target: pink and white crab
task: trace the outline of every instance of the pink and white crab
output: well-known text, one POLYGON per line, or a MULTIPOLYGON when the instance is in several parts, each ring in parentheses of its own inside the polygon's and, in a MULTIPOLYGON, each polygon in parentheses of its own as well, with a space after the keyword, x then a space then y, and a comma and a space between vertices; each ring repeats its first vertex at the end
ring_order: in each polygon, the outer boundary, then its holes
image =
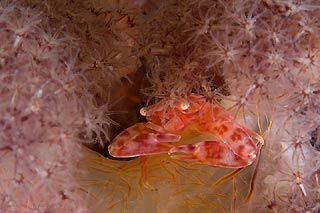
POLYGON ((197 94, 192 93, 188 97, 179 99, 164 99, 153 105, 146 107, 141 110, 141 114, 146 116, 147 122, 138 123, 126 129, 114 138, 108 149, 111 156, 121 158, 168 153, 170 157, 180 160, 205 164, 218 167, 233 168, 241 168, 252 164, 256 157, 257 147, 247 131, 222 107, 207 101, 205 97, 197 94), (194 144, 189 141, 196 141, 194 144))

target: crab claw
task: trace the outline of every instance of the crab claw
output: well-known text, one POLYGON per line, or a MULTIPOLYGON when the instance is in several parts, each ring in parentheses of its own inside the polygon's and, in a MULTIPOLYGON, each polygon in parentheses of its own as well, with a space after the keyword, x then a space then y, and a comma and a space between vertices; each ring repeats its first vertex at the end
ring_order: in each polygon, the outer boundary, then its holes
POLYGON ((247 166, 251 164, 255 158, 255 155, 252 155, 247 158, 242 158, 237 155, 225 144, 221 142, 215 141, 204 141, 194 144, 190 144, 178 146, 171 148, 168 153, 172 158, 180 160, 199 163, 206 164, 211 166, 231 168, 241 168, 247 166))
POLYGON ((109 146, 108 150, 111 156, 119 158, 123 158, 132 157, 155 154, 166 153, 174 146, 166 143, 169 142, 176 142, 180 140, 181 136, 169 133, 160 133, 146 127, 144 123, 138 123, 126 129, 115 138, 109 146))

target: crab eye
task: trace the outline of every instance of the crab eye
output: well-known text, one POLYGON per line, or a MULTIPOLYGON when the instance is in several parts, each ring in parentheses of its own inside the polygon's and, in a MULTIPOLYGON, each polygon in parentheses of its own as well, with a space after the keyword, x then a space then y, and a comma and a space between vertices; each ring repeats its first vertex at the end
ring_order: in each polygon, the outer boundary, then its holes
POLYGON ((146 114, 146 107, 144 107, 140 109, 140 115, 145 116, 146 116, 147 112, 146 114))
POLYGON ((180 103, 180 107, 182 110, 186 110, 190 107, 190 103, 188 101, 184 101, 180 103))

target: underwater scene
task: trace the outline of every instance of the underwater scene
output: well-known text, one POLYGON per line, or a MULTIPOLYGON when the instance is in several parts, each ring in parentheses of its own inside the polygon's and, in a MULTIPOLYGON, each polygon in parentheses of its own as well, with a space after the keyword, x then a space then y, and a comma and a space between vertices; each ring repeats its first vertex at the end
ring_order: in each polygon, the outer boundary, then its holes
POLYGON ((260 212, 273 213, 292 212, 317 213, 320 209, 320 0, 74 0, 0 0, 0 212, 17 213, 44 212, 114 213, 155 212, 163 213, 198 212, 260 212))

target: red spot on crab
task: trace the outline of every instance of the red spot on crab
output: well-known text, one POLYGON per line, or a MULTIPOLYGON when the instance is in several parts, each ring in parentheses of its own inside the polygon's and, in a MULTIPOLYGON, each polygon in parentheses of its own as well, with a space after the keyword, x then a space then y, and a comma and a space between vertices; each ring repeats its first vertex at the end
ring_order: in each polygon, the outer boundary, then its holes
POLYGON ((214 127, 213 129, 218 135, 222 136, 227 132, 228 132, 229 129, 226 125, 222 124, 222 125, 214 127))
POLYGON ((235 131, 231 136, 232 141, 237 142, 241 141, 242 139, 242 138, 241 134, 238 134, 240 133, 235 131))

